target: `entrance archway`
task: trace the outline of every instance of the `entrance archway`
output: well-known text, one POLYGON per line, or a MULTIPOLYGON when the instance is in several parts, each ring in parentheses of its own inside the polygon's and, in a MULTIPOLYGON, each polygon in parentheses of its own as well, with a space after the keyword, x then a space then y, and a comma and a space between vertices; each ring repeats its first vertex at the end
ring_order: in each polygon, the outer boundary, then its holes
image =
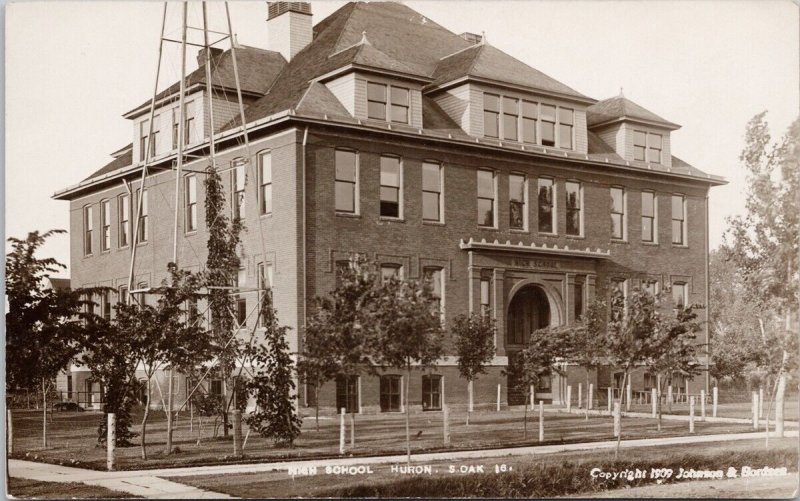
MULTIPOLYGON (((519 376, 519 363, 516 355, 527 342, 533 332, 551 325, 551 314, 550 301, 545 291, 541 286, 534 284, 528 284, 516 291, 509 305, 507 312, 506 335, 506 344, 509 356, 509 369, 507 373, 507 399, 508 405, 522 405, 526 404, 527 389, 518 387, 519 376)), ((546 380, 542 380, 539 388, 535 389, 538 394, 543 392, 550 393, 549 385, 546 380)))

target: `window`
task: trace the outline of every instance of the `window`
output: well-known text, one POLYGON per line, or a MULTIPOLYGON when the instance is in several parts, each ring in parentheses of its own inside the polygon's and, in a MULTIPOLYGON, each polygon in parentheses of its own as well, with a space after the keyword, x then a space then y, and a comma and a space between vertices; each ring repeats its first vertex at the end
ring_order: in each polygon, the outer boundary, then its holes
POLYGON ((340 409, 345 408, 345 412, 350 413, 359 412, 358 399, 358 376, 337 376, 336 381, 336 401, 337 413, 340 409))
POLYGON ((223 393, 223 381, 219 379, 212 379, 210 382, 209 394, 214 397, 221 398, 223 393))
POLYGON ((535 144, 537 143, 536 132, 536 125, 538 113, 536 102, 522 101, 522 140, 527 143, 535 144))
POLYGON ((103 318, 107 321, 111 321, 111 310, 110 293, 107 291, 105 291, 100 293, 100 300, 101 314, 103 318))
POLYGON ((245 328, 247 320, 247 303, 246 298, 238 298, 236 301, 236 320, 239 328, 245 328))
POLYGON ((555 213, 554 208, 553 187, 553 180, 548 178, 539 178, 538 183, 538 231, 545 233, 555 233, 554 228, 555 213))
POLYGON ((660 291, 660 285, 658 281, 650 279, 642 280, 642 290, 646 292, 652 296, 656 296, 660 291))
POLYGON ((423 410, 441 410, 441 375, 422 375, 422 394, 423 410))
POLYGON ((380 217, 402 218, 401 206, 402 194, 402 167, 399 157, 381 156, 380 163, 380 217))
POLYGON ((500 101, 500 96, 491 94, 484 93, 484 136, 498 138, 499 136, 499 123, 500 101))
POLYGON ((612 280, 612 292, 619 291, 622 295, 623 300, 627 302, 627 282, 625 279, 617 278, 612 280))
POLYGON ((673 303, 675 308, 686 308, 688 301, 688 288, 686 283, 677 282, 672 285, 672 289, 673 303))
MULTIPOLYGON (((258 291, 259 305, 263 302, 266 290, 272 288, 273 280, 273 268, 271 263, 259 263, 257 268, 258 280, 258 285, 259 293, 258 291)), ((263 320, 259 313, 258 324, 259 326, 263 326, 263 320)))
POLYGON ((384 375, 380 377, 380 407, 382 412, 400 411, 401 376, 396 375, 384 375))
POLYGON ((655 193, 646 191, 642 193, 642 213, 641 215, 642 241, 647 242, 655 242, 655 228, 657 227, 655 221, 656 212, 655 199, 655 193))
POLYGON ((574 311, 573 311, 575 320, 577 320, 583 315, 584 311, 584 277, 576 277, 574 288, 574 296, 573 301, 574 311))
POLYGON ((148 304, 147 295, 145 292, 148 287, 147 282, 139 282, 136 287, 140 292, 136 293, 135 299, 139 304, 143 306, 148 304))
POLYGON ((185 178, 185 232, 192 232, 197 230, 197 179, 195 175, 190 175, 185 178))
POLYGON ((550 393, 552 390, 552 376, 549 372, 544 374, 539 377, 538 386, 538 391, 542 393, 550 393))
POLYGON ((482 278, 480 282, 480 295, 481 315, 487 316, 491 308, 490 301, 490 280, 487 278, 482 278))
POLYGON ((84 239, 84 255, 91 255, 93 251, 92 243, 93 244, 93 206, 86 206, 83 210, 84 239))
POLYGON ((610 189, 611 205, 611 238, 621 240, 625 239, 625 215, 624 211, 625 207, 624 196, 624 189, 619 187, 613 187, 610 189))
POLYGON ((393 278, 402 279, 402 266, 397 264, 381 264, 381 277, 383 284, 393 278))
POLYGON ((646 161, 647 134, 645 132, 636 130, 634 132, 634 160, 641 161, 646 161))
POLYGON ((101 250, 105 251, 111 249, 111 235, 110 231, 111 223, 111 217, 110 200, 103 200, 100 205, 101 209, 101 250))
POLYGON ((648 161, 652 163, 661 163, 662 141, 662 136, 659 134, 654 134, 650 133, 652 134, 648 134, 648 161))
POLYGON ((123 194, 118 197, 119 237, 118 235, 119 243, 118 241, 119 247, 124 247, 128 245, 130 240, 130 196, 127 194, 123 194))
POLYGON ((423 274, 425 282, 430 288, 430 303, 434 306, 434 310, 440 313, 443 313, 443 306, 442 302, 443 296, 443 272, 442 268, 428 267, 423 270, 423 274))
POLYGON ((243 219, 245 216, 245 193, 246 173, 243 159, 237 159, 232 162, 233 168, 231 171, 231 179, 233 218, 243 219))
POLYGON ((358 210, 358 194, 357 184, 358 174, 357 155, 354 151, 340 150, 337 149, 335 153, 335 210, 339 212, 356 214, 358 210))
POLYGON ((368 118, 382 120, 386 120, 387 98, 387 87, 386 85, 368 82, 367 87, 367 112, 368 118))
POLYGON ((541 121, 541 144, 544 146, 555 146, 556 106, 541 104, 541 113, 540 117, 541 121))
POLYGON ((180 108, 173 108, 172 111, 172 128, 171 126, 172 134, 171 141, 172 149, 177 149, 179 140, 179 122, 180 108))
POLYGON ((495 180, 495 175, 493 171, 485 170, 477 170, 478 198, 478 225, 486 227, 495 227, 495 195, 496 191, 495 180))
POLYGON ((70 401, 73 397, 73 379, 72 375, 67 375, 67 397, 70 401))
POLYGON ((514 174, 509 174, 509 226, 513 229, 526 229, 527 211, 526 204, 527 198, 526 179, 524 175, 514 174))
POLYGON ((128 287, 126 286, 120 286, 119 289, 118 299, 118 303, 123 304, 128 304, 129 302, 128 291, 128 287))
POLYGON ((656 386, 656 377, 652 374, 645 371, 643 379, 643 389, 647 392, 651 392, 656 386))
POLYGON ((273 209, 272 188, 272 177, 271 152, 264 152, 259 155, 259 194, 260 214, 271 214, 273 209))
POLYGON ((405 123, 409 123, 409 90, 405 88, 391 86, 390 97, 391 95, 391 114, 390 118, 392 122, 405 123))
POLYGON ((137 192, 137 199, 140 199, 139 226, 137 236, 137 243, 147 242, 149 232, 148 223, 148 191, 139 189, 137 192))
MULTIPOLYGON (((184 138, 184 145, 188 145, 192 143, 192 140, 195 118, 190 116, 185 119, 184 138)), ((188 104, 187 107, 188 109, 188 104)))
POLYGON ((519 106, 519 100, 505 97, 503 99, 503 138, 507 140, 518 141, 518 128, 519 106))
POLYGON ((139 140, 139 157, 140 161, 144 161, 147 154, 147 136, 149 132, 149 120, 145 120, 140 123, 139 140))
POLYGON ((681 195, 672 195, 672 244, 685 245, 685 198, 681 195))
POLYGON ((569 181, 565 183, 566 195, 566 235, 581 236, 583 232, 582 207, 582 190, 579 182, 569 181))
POLYGON ((558 112, 559 123, 558 126, 558 147, 568 149, 572 149, 573 122, 574 118, 574 113, 572 109, 564 108, 559 107, 558 112))
MULTIPOLYGON (((153 130, 151 137, 150 144, 150 156, 151 158, 156 156, 157 150, 159 130, 153 130)), ((158 117, 155 118, 158 119, 158 117)))
POLYGON ((422 162, 423 221, 442 222, 442 168, 439 164, 428 162, 422 162))

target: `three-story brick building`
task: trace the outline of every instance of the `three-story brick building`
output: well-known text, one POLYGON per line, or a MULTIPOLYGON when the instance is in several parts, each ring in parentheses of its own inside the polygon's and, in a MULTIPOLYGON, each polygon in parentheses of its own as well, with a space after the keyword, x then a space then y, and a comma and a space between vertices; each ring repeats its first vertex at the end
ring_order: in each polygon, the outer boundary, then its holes
MULTIPOLYGON (((211 84, 214 120, 211 124, 203 67, 186 77, 186 140, 191 158, 181 182, 179 261, 182 267, 199 271, 206 259, 203 173, 208 164, 209 134, 215 135, 217 161, 233 208, 245 221, 239 286, 256 288, 262 276, 273 291, 281 322, 291 327, 290 344, 294 351, 311 302, 334 288, 336 267, 353 253, 364 253, 381 264, 382 273, 432 281, 447 324, 460 313, 487 311, 497 320, 496 354, 487 374, 474 383, 476 404, 493 405, 500 384, 502 404, 520 404, 525 397, 508 389, 508 360, 535 328, 573 323, 595 297, 606 295, 611 287, 669 288, 679 302, 707 304, 708 190, 723 182, 672 155, 670 136, 679 127, 621 96, 597 102, 500 51, 475 34, 456 35, 422 15, 398 3, 349 3, 313 27, 308 3, 278 2, 269 5, 269 48, 236 48, 250 148, 245 148, 233 80, 231 51, 214 51, 211 84)), ((120 292, 101 300, 102 313, 110 315, 112 302, 126 299, 132 246, 137 245, 134 285, 140 289, 160 283, 172 258, 178 84, 157 95, 152 139, 148 141, 150 101, 124 114, 132 122, 132 143, 113 154, 114 160, 81 182, 54 195, 70 204, 72 245, 71 272, 74 286, 106 285, 120 292), (148 146, 152 153, 139 225, 134 221, 144 159, 148 146)), ((465 403, 468 393, 451 354, 440 361, 435 370, 420 371, 407 382, 399 371, 333 383, 322 393, 323 405, 395 412, 404 407, 400 391, 407 383, 413 408, 439 409, 445 380, 448 403, 465 403), (353 399, 343 402, 348 383, 353 399)), ((565 378, 556 377, 537 388, 536 398, 558 402, 564 398, 565 378)), ((239 294, 241 320, 252 327, 257 291, 239 294)), ((609 369, 590 375, 596 388, 619 385, 618 376, 609 369)), ((633 389, 647 390, 655 381, 642 370, 633 376, 633 389)), ((585 380, 580 368, 570 367, 567 379, 585 380)), ((312 392, 300 386, 301 405, 308 405, 312 392)), ((693 387, 706 386, 706 376, 691 381, 693 387)))

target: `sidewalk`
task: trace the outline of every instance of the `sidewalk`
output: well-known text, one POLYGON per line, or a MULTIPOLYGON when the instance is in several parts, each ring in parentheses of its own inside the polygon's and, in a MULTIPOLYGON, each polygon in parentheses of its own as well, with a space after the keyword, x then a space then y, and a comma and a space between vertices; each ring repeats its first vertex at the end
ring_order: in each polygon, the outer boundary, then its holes
MULTIPOLYGON (((328 459, 322 460, 307 460, 288 462, 206 466, 129 471, 102 472, 17 460, 9 460, 10 476, 30 479, 63 482, 79 482, 101 486, 142 496, 156 498, 231 498, 227 495, 198 489, 158 478, 203 475, 218 475, 238 473, 254 473, 287 470, 291 467, 314 465, 318 467, 396 463, 405 463, 406 455, 328 459)), ((449 460, 549 454, 568 451, 608 449, 616 447, 616 441, 609 441, 468 451, 443 452, 412 455, 412 462, 421 463, 449 460)), ((624 448, 682 444, 693 444, 735 440, 764 439, 764 432, 726 434, 623 440, 620 446, 624 448)), ((798 437, 797 429, 785 432, 784 437, 798 437)))

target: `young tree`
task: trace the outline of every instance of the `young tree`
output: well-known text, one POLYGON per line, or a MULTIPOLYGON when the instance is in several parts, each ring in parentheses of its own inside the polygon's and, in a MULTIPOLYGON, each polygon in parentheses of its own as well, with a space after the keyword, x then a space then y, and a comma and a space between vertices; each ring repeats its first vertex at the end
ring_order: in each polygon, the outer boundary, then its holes
POLYGON ((496 331, 495 321, 488 315, 475 314, 468 316, 462 314, 456 317, 453 322, 452 331, 455 337, 455 347, 458 360, 459 371, 462 377, 468 381, 469 389, 469 403, 466 424, 469 425, 470 415, 469 411, 473 405, 473 382, 481 374, 486 372, 485 367, 492 359, 495 353, 494 339, 496 331))
MULTIPOLYGON (((571 326, 562 328, 565 347, 567 351, 565 359, 586 369, 586 388, 589 388, 590 372, 597 369, 608 361, 608 348, 606 342, 606 324, 607 304, 603 301, 598 299, 587 307, 586 312, 571 326)), ((589 420, 588 405, 586 407, 585 419, 589 420)), ((587 399, 592 397, 587 392, 587 399)))
POLYGON ((51 230, 41 234, 37 231, 29 233, 25 239, 9 238, 12 248, 6 259, 6 296, 8 303, 8 312, 6 316, 6 337, 7 389, 24 388, 38 388, 43 397, 43 447, 48 447, 47 424, 47 395, 53 389, 55 378, 78 354, 85 324, 93 318, 88 297, 102 290, 95 288, 64 290, 46 288, 44 282, 51 274, 66 267, 53 258, 40 258, 36 256, 38 250, 51 235, 66 233, 62 230, 51 230))
POLYGON ((319 391, 323 384, 335 378, 338 372, 338 367, 335 353, 330 349, 336 342, 335 337, 336 333, 333 327, 332 318, 333 313, 330 307, 326 307, 318 298, 314 312, 307 318, 303 336, 301 357, 298 363, 298 374, 305 382, 313 384, 315 400, 315 420, 317 432, 319 429, 319 391))

